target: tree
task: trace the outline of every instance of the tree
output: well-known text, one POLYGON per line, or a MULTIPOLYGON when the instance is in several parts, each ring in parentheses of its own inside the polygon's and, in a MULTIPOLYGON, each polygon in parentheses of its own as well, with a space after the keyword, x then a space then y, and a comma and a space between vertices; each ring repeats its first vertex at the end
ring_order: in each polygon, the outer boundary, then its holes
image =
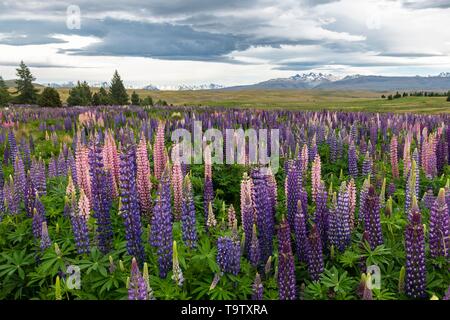
POLYGON ((152 100, 151 96, 147 96, 145 97, 141 100, 141 101, 140 105, 143 106, 153 106, 153 98, 152 100))
POLYGON ((111 81, 111 85, 109 90, 109 94, 110 98, 112 104, 123 105, 129 104, 128 103, 128 99, 129 101, 128 95, 125 88, 120 76, 116 70, 111 81))
POLYGON ((60 96, 56 89, 50 87, 46 87, 43 91, 38 98, 38 102, 39 106, 44 107, 59 107, 63 106, 61 101, 60 96))
POLYGON ((384 94, 380 97, 383 99, 387 98, 386 97, 384 94))
POLYGON ((10 101, 11 97, 9 93, 8 89, 2 77, 0 75, 0 106, 4 106, 10 101))
POLYGON ((71 106, 87 106, 92 104, 92 94, 89 86, 87 82, 86 81, 82 82, 78 81, 76 86, 69 91, 69 96, 67 100, 68 105, 71 106))
POLYGON ((140 100, 141 100, 138 94, 134 91, 133 92, 131 96, 131 104, 134 105, 140 105, 140 100))
POLYGON ((37 100, 37 90, 34 88, 33 83, 35 80, 30 71, 22 60, 17 70, 16 68, 18 78, 16 81, 17 87, 17 91, 15 92, 19 95, 15 99, 16 102, 20 104, 35 104, 37 100))
POLYGON ((449 101, 450 103, 450 91, 449 89, 448 94, 447 101, 449 101))

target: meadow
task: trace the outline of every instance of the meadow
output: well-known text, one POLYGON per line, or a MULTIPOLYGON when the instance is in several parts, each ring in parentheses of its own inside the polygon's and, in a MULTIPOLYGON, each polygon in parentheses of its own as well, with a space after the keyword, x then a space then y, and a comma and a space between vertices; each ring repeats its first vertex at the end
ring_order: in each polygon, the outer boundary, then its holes
MULTIPOLYGON (((0 111, 0 299, 48 299, 52 300, 97 299, 122 299, 139 300, 167 299, 342 300, 450 299, 449 252, 450 160, 450 114, 439 98, 408 98, 382 102, 373 93, 337 93, 295 92, 218 92, 150 92, 154 99, 162 98, 179 106, 155 107, 112 106, 55 108, 11 107, 0 111), (235 164, 185 164, 170 155, 182 146, 170 136, 177 129, 192 130, 195 121, 200 121, 204 129, 279 129, 279 170, 272 171, 250 161, 249 150, 244 149, 244 162, 235 164), (345 110, 297 111, 304 108, 337 108, 340 103, 345 110), (194 108, 182 104, 202 104, 194 108)), ((269 154, 276 153, 271 140, 269 154)))
MULTIPOLYGON (((239 108, 275 109, 286 110, 324 110, 347 111, 390 112, 405 113, 409 112, 420 113, 450 113, 450 102, 446 102, 446 97, 407 97, 391 100, 381 98, 382 94, 389 94, 385 92, 353 91, 302 90, 218 90, 174 91, 151 91, 139 89, 135 90, 127 89, 129 96, 134 90, 142 98, 150 96, 156 101, 161 99, 166 101, 170 104, 181 106, 205 106, 239 108)), ((67 99, 70 89, 57 89, 63 101, 67 99)), ((92 92, 99 91, 93 87, 92 92)))

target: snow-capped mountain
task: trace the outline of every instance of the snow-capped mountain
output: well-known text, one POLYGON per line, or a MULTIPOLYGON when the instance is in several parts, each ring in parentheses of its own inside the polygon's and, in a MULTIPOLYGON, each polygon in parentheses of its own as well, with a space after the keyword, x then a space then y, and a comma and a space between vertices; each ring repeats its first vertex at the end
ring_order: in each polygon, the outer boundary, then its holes
POLYGON ((450 78, 450 72, 442 72, 436 77, 449 78, 450 78))
POLYGON ((297 81, 299 81, 311 84, 313 86, 320 84, 320 83, 336 81, 340 79, 340 78, 336 76, 331 74, 327 74, 310 72, 310 73, 297 74, 289 78, 290 79, 297 81))
POLYGON ((224 87, 221 85, 212 83, 210 84, 191 85, 183 84, 178 86, 176 90, 181 90, 179 91, 186 90, 210 90, 221 89, 224 87))
POLYGON ((151 84, 148 85, 143 87, 142 89, 152 91, 158 91, 159 89, 158 87, 151 84))

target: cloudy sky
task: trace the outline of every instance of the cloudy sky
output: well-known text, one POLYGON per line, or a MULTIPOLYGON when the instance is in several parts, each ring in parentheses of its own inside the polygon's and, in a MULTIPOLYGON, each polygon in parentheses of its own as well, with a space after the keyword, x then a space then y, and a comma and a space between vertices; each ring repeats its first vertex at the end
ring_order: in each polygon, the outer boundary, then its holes
POLYGON ((0 74, 5 79, 15 78, 15 67, 23 59, 40 83, 86 80, 92 83, 109 80, 114 70, 118 69, 126 83, 133 86, 152 84, 169 87, 180 84, 216 83, 224 85, 246 84, 310 71, 331 73, 342 76, 352 74, 409 75, 427 75, 450 71, 450 0, 405 0, 401 1, 341 0, 161 0, 99 1, 85 0, 61 1, 0 0, 0 74))

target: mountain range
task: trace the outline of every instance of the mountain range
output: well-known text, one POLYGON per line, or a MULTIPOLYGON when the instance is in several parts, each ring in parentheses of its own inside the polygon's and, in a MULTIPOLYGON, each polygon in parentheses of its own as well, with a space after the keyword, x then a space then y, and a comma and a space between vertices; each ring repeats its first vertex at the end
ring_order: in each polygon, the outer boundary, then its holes
POLYGON ((450 72, 443 72, 435 76, 387 76, 365 75, 352 75, 340 78, 330 74, 312 73, 297 74, 288 78, 282 78, 272 79, 254 84, 229 87, 225 88, 227 90, 264 89, 309 89, 344 90, 390 91, 394 91, 407 90, 446 91, 450 90, 450 72))

